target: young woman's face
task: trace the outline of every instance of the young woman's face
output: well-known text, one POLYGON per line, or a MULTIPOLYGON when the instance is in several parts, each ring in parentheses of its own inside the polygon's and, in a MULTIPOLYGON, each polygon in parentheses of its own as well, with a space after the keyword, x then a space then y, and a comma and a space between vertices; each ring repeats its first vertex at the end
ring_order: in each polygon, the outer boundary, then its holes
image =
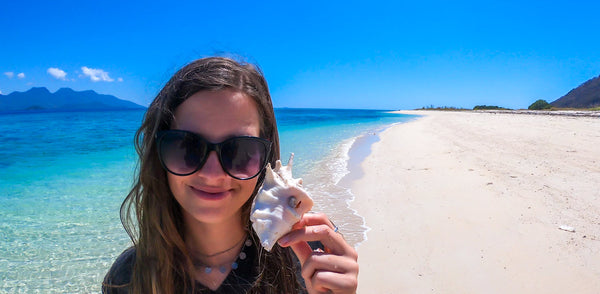
MULTIPOLYGON (((169 186, 174 196, 183 209, 185 221, 197 221, 203 223, 218 223, 235 220, 231 218, 240 219, 242 205, 249 199, 258 181, 258 177, 248 180, 237 180, 228 175, 223 169, 215 151, 211 151, 206 161, 200 170, 188 176, 177 176, 167 172, 169 186)), ((200 91, 191 96, 175 109, 175 120, 170 128, 188 131, 198 134, 208 141, 214 143, 219 143, 229 138, 237 136, 253 136, 258 137, 260 133, 260 122, 257 107, 253 99, 243 93, 231 90, 220 90, 218 91, 200 91)))

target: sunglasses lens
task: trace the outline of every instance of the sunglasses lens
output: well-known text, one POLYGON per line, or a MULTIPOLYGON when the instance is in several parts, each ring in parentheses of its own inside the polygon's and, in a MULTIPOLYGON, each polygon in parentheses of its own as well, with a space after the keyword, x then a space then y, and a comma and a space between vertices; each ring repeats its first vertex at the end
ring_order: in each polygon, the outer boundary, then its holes
POLYGON ((237 138, 224 142, 221 148, 221 159, 224 169, 232 176, 239 179, 248 179, 254 177, 261 171, 265 164, 268 151, 268 144, 262 141, 254 138, 237 138))
POLYGON ((190 132, 177 130, 170 130, 159 133, 157 138, 159 157, 163 165, 170 173, 181 176, 187 176, 199 170, 205 163, 209 151, 214 150, 219 153, 221 165, 224 171, 234 178, 243 180, 252 178, 258 175, 265 165, 270 148, 270 142, 256 137, 236 137, 217 144, 213 144, 209 143, 196 134, 190 132))
POLYGON ((193 173, 204 161, 207 147, 205 143, 192 134, 181 132, 168 132, 163 135, 160 140, 160 149, 159 151, 161 159, 164 165, 171 173, 179 175, 185 175, 193 173))

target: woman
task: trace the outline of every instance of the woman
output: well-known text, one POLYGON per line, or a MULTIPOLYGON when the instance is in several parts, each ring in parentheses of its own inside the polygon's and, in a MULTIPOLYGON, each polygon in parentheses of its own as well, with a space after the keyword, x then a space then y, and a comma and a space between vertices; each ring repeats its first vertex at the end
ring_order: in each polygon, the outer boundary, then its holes
POLYGON ((320 292, 351 293, 356 292, 358 268, 356 252, 345 241, 324 214, 307 214, 294 226, 294 230, 280 239, 271 252, 262 249, 249 220, 251 203, 264 179, 264 166, 279 159, 279 141, 272 103, 265 79, 256 67, 226 58, 212 57, 194 61, 177 72, 164 87, 149 107, 141 127, 136 134, 135 146, 140 157, 139 172, 134 186, 121 206, 121 219, 134 244, 117 259, 106 276, 103 285, 103 293, 268 293, 320 292), (321 241, 322 250, 313 250, 306 242, 321 241))

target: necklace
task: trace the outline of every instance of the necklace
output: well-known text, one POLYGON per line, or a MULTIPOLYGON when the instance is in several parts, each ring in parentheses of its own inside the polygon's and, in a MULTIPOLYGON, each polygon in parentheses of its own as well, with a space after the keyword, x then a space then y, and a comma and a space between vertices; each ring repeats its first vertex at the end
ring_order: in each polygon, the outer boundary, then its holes
POLYGON ((214 257, 219 255, 230 251, 237 247, 243 242, 244 242, 240 252, 236 257, 233 262, 227 262, 220 265, 216 265, 210 266, 203 263, 199 259, 194 258, 193 263, 194 267, 199 270, 203 270, 205 273, 210 274, 216 267, 221 273, 225 274, 230 267, 233 270, 237 269, 239 265, 237 261, 240 260, 245 260, 247 256, 245 252, 245 247, 249 247, 252 246, 252 241, 244 236, 241 240, 231 247, 222 251, 213 254, 207 255, 199 253, 197 255, 207 258, 214 257))

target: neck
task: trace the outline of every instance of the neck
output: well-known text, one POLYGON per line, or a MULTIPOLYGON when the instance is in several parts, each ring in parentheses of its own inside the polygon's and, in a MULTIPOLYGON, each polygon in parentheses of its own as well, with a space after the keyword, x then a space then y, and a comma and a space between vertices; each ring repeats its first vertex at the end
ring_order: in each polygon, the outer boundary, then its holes
POLYGON ((244 243, 239 241, 245 237, 246 233, 244 227, 241 223, 241 219, 239 216, 220 223, 214 223, 208 224, 199 222, 194 219, 192 220, 186 219, 186 244, 190 250, 191 254, 207 265, 214 265, 228 262, 239 253, 239 248, 234 248, 244 243))

